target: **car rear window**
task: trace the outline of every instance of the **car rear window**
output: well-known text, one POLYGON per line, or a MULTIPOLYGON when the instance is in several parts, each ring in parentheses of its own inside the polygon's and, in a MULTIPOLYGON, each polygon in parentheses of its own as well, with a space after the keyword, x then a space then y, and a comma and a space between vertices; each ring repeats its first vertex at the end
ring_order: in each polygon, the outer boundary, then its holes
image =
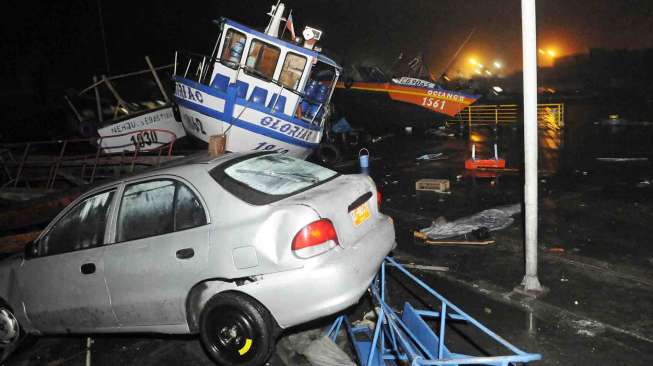
POLYGON ((337 172, 303 160, 280 154, 269 154, 249 156, 235 159, 213 169, 211 174, 216 181, 233 194, 247 202, 260 205, 273 202, 319 185, 337 176, 337 172))

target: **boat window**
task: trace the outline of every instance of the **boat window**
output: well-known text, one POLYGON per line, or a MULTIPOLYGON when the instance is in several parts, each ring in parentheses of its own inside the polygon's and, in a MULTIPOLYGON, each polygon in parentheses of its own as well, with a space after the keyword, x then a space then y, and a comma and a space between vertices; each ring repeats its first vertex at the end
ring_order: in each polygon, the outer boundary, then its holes
POLYGON ((288 52, 286 56, 282 69, 279 80, 283 86, 294 90, 298 89, 300 80, 307 61, 306 57, 296 54, 288 52))
POLYGON ((78 204, 57 222, 52 228, 38 243, 40 256, 64 253, 89 248, 100 246, 104 243, 105 230, 114 191, 108 191, 90 197, 78 204))
POLYGON ((250 51, 245 65, 258 76, 271 80, 273 77, 280 54, 280 49, 276 47, 256 39, 254 39, 251 44, 250 51))
POLYGON ((234 30, 235 29, 229 29, 226 34, 222 52, 221 59, 222 63, 231 68, 236 68, 240 63, 245 45, 246 40, 246 36, 244 34, 234 30))

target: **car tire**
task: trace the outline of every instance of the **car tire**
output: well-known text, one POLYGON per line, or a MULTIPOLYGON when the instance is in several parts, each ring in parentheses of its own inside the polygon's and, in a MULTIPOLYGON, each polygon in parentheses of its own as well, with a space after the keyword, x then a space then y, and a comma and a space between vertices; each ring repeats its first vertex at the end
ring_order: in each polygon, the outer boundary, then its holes
POLYGON ((323 164, 327 166, 332 166, 337 163, 341 161, 341 154, 340 150, 335 145, 327 143, 321 143, 318 147, 315 153, 318 160, 323 164))
POLYGON ((6 302, 0 299, 0 363, 16 348, 22 333, 19 323, 13 311, 6 302))
POLYGON ((256 366, 263 365, 270 357, 275 346, 274 324, 271 316, 265 307, 255 300, 244 294, 233 292, 219 294, 210 299, 205 306, 200 317, 200 339, 207 353, 216 364, 224 366, 256 366))

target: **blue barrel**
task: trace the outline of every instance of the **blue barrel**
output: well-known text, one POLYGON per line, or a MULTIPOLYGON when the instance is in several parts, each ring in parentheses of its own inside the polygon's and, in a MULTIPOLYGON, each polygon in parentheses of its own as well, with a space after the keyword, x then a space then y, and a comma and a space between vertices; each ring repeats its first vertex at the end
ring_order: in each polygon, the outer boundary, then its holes
POLYGON ((322 103, 326 102, 329 93, 329 89, 326 85, 320 84, 319 85, 315 93, 315 97, 314 99, 320 103, 322 103))

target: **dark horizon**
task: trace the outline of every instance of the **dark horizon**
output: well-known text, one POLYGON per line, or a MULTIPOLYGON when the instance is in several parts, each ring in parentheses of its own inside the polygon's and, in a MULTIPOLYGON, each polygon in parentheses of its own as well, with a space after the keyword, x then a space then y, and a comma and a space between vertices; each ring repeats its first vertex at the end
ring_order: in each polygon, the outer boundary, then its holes
MULTIPOLYGON (((2 24, 4 37, 1 47, 5 56, 1 70, 11 80, 17 78, 43 78, 49 86, 82 87, 78 84, 94 75, 106 72, 98 12, 101 7, 112 75, 146 66, 142 58, 149 54, 157 65, 172 62, 174 50, 181 49, 208 53, 218 33, 212 20, 224 16, 254 27, 264 27, 268 19, 267 12, 272 3, 250 0, 226 5, 213 1, 200 1, 192 5, 173 3, 162 6, 153 1, 133 3, 121 1, 77 1, 31 4, 22 2, 14 5, 12 19, 2 24)), ((324 30, 322 45, 325 52, 346 63, 371 62, 388 66, 402 51, 409 60, 422 51, 425 61, 435 74, 443 69, 472 29, 477 30, 450 70, 465 69, 468 58, 474 57, 487 64, 499 59, 508 73, 521 68, 521 33, 520 4, 518 0, 503 1, 500 6, 483 0, 427 2, 314 1, 310 3, 294 0, 286 0, 286 8, 292 9, 296 29, 300 32, 306 24, 324 30)), ((571 0, 567 1, 539 0, 538 5, 538 47, 555 50, 557 56, 586 52, 589 48, 628 49, 653 47, 653 36, 650 31, 653 20, 653 3, 642 0, 571 0)))

